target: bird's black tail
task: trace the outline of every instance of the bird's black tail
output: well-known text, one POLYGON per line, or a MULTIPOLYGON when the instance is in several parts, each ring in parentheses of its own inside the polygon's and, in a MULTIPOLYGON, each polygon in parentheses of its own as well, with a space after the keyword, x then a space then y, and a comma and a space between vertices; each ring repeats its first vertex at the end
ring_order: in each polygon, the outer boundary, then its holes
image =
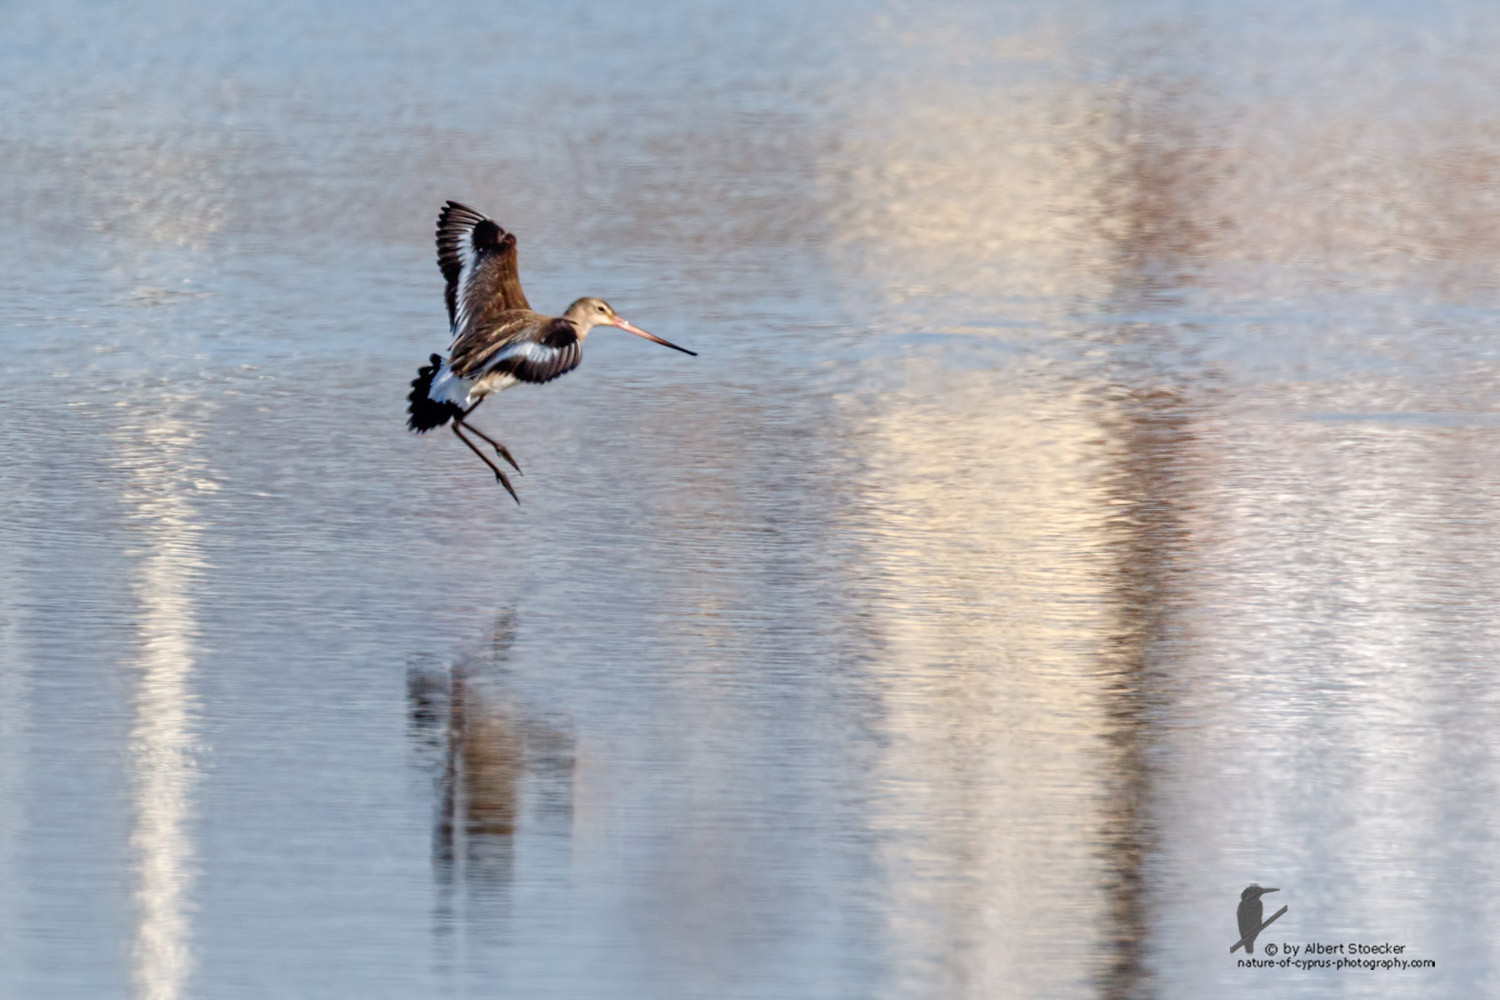
POLYGON ((417 377, 411 382, 412 390, 409 396, 409 411, 408 428, 419 434, 444 425, 451 419, 462 415, 462 409, 452 403, 432 400, 429 395, 432 381, 442 364, 442 358, 436 354, 432 354, 428 365, 419 368, 417 377))

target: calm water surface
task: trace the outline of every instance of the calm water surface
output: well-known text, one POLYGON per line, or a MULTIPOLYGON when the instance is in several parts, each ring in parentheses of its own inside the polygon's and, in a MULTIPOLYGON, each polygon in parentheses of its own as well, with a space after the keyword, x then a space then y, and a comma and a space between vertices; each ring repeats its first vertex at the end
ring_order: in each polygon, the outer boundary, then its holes
POLYGON ((1500 620, 1500 397, 1500 16, 1488 5, 1142 3, 632 5, 458 5, 390 12, 348 3, 106 7, 66 0, 0 11, 0 422, 0 996, 25 997, 475 996, 688 998, 1478 997, 1500 990, 1500 620), (594 293, 699 359, 599 332, 580 371, 542 390, 521 388, 480 412, 525 466, 518 509, 450 435, 407 436, 403 400, 415 364, 447 341, 431 227, 448 197, 472 202, 519 233, 527 291, 542 310, 594 293), (1280 887, 1269 942, 1397 942, 1436 968, 1334 972, 1237 968, 1234 905, 1248 882, 1280 887))

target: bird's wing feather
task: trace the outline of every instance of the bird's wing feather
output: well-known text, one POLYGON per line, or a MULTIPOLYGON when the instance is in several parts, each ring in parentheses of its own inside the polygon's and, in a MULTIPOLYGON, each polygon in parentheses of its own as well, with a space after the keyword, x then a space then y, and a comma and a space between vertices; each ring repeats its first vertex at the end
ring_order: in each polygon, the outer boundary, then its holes
POLYGON ((449 351, 449 368, 456 375, 465 379, 479 376, 497 354, 525 336, 526 330, 547 322, 547 318, 527 310, 517 310, 497 315, 488 324, 471 323, 457 332, 449 351))
POLYGON ((576 368, 581 361, 581 347, 575 327, 565 320, 557 319, 552 324, 543 339, 517 342, 496 354, 490 368, 513 376, 520 381, 532 383, 548 382, 576 368))
POLYGON ((530 308, 519 281, 515 237, 486 216, 460 203, 448 201, 440 213, 436 235, 438 262, 446 282, 445 299, 453 332, 458 336, 468 327, 500 312, 530 308))
POLYGON ((460 378, 474 378, 497 373, 510 374, 519 381, 535 383, 548 382, 576 368, 581 360, 581 345, 574 325, 563 319, 547 319, 529 311, 514 311, 497 318, 500 322, 484 327, 476 327, 456 340, 450 352, 449 367, 460 378), (544 322, 540 337, 524 336, 528 329, 535 329, 544 322))

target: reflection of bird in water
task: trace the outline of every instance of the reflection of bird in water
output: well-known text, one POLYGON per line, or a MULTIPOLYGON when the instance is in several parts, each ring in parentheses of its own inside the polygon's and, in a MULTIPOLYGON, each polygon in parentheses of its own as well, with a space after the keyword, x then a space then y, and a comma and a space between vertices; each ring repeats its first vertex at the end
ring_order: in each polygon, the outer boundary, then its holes
POLYGON ((479 655, 444 669, 413 668, 407 676, 412 733, 433 755, 437 773, 437 809, 433 836, 435 871, 445 883, 458 876, 471 883, 506 883, 510 879, 515 837, 521 816, 523 783, 530 775, 533 796, 530 816, 543 821, 555 814, 571 815, 573 743, 568 734, 524 713, 506 692, 501 679, 514 637, 514 622, 508 614, 496 623, 489 648, 479 655))
POLYGON ((1280 891, 1276 888, 1264 888, 1252 883, 1243 890, 1237 912, 1237 920, 1240 937, 1244 941, 1247 954, 1254 954, 1254 943, 1263 919, 1264 908, 1260 897, 1266 893, 1280 891))
POLYGON ((413 671, 407 680, 415 735, 420 735, 438 751, 438 805, 434 829, 434 858, 442 870, 451 875, 456 867, 469 878, 504 878, 519 809, 519 783, 525 766, 523 742, 513 715, 503 703, 491 703, 481 691, 470 691, 470 677, 463 664, 444 672, 413 671))
POLYGON ((409 397, 409 429, 421 433, 451 422, 455 434, 488 465, 504 488, 519 502, 505 474, 462 433, 465 427, 490 444, 501 458, 520 471, 507 448, 466 422, 468 415, 490 394, 522 382, 545 383, 566 373, 580 364, 582 343, 593 326, 610 325, 684 353, 696 354, 648 333, 621 318, 601 299, 589 297, 576 300, 560 318, 532 312, 519 282, 515 238, 492 220, 452 200, 440 212, 437 234, 438 262, 446 281, 445 295, 453 339, 447 360, 433 354, 428 365, 420 368, 409 397))

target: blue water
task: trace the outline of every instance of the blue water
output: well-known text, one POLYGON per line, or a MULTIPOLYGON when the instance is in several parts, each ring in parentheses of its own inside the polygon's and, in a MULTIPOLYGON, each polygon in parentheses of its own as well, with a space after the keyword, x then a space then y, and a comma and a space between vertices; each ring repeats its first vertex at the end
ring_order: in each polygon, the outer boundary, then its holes
POLYGON ((1499 17, 1485 5, 1107 4, 448 6, 383 10, 339 3, 203 7, 166 1, 124 9, 55 2, 0 10, 0 402, 0 997, 901 997, 1483 996, 1495 992, 1500 759, 1497 380, 1500 336, 1499 17), (495 399, 475 415, 522 463, 517 507, 450 434, 407 435, 404 398, 416 365, 447 341, 431 231, 444 199, 470 202, 517 232, 528 297, 546 311, 592 293, 698 358, 599 330, 575 374, 495 399), (1395 943, 1434 968, 1336 970, 1240 968, 1234 907, 1251 881, 1289 909, 1258 943, 1395 943))

